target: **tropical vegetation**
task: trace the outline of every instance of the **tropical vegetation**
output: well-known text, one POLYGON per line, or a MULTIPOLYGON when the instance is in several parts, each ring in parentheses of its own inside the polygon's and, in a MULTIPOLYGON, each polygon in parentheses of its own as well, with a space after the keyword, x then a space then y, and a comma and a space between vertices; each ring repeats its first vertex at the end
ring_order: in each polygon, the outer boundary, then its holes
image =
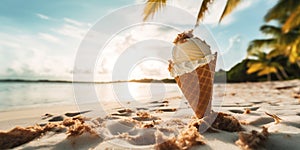
MULTIPOLYGON (((266 75, 270 80, 270 74, 276 74, 278 80, 287 79, 288 77, 288 73, 287 75, 286 70, 296 64, 299 70, 300 62, 300 1, 296 0, 279 0, 275 6, 271 8, 265 16, 264 19, 267 24, 264 25, 260 28, 261 32, 269 36, 269 38, 265 39, 261 39, 253 40, 249 45, 248 50, 248 55, 254 57, 254 59, 248 63, 248 69, 247 73, 257 73, 258 76, 262 76, 266 75), (279 59, 283 60, 285 56, 286 62, 279 61, 279 59)), ((290 74, 291 77, 294 74, 290 74)))

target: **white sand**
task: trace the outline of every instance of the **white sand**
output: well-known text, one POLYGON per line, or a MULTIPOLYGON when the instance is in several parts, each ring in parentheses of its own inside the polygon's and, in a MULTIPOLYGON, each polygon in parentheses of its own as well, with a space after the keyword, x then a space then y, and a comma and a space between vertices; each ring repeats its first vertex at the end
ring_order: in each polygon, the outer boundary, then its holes
MULTIPOLYGON (((166 138, 177 136, 179 132, 185 128, 192 117, 193 113, 187 102, 180 97, 181 92, 172 96, 162 100, 153 101, 129 102, 130 110, 122 112, 119 104, 115 103, 104 103, 105 112, 97 111, 97 105, 87 105, 86 108, 92 111, 83 115, 91 118, 85 122, 93 127, 98 136, 92 135, 88 133, 75 137, 67 138, 66 133, 61 133, 49 132, 45 135, 26 144, 20 146, 15 149, 107 149, 141 149, 146 149, 153 148, 155 143, 164 141, 157 141, 157 135, 161 134, 166 138), (141 111, 148 113, 142 114, 136 114, 141 111), (140 116, 150 114, 150 116, 142 117, 140 116), (150 128, 145 128, 148 124, 150 128)), ((250 83, 226 84, 226 93, 221 92, 225 85, 215 85, 214 94, 216 99, 224 97, 222 103, 222 107, 214 107, 215 110, 231 114, 244 124, 241 126, 248 132, 254 130, 261 131, 263 126, 268 128, 269 136, 261 149, 300 149, 300 101, 299 97, 300 91, 300 80, 291 80, 293 81, 275 82, 250 83), (276 124, 273 118, 266 114, 265 112, 276 115, 283 120, 276 124), (249 114, 242 113, 247 109, 251 110, 249 114)), ((64 114, 68 112, 74 112, 79 111, 77 106, 57 106, 45 108, 31 108, 1 112, 0 115, 0 130, 7 130, 17 126, 30 126, 36 124, 46 123, 55 116, 60 116, 67 118, 64 114), (42 120, 43 115, 47 113, 54 116, 42 120)), ((218 130, 216 133, 208 132, 202 134, 205 145, 198 145, 193 147, 193 149, 242 149, 235 143, 238 139, 238 132, 230 132, 218 130)))

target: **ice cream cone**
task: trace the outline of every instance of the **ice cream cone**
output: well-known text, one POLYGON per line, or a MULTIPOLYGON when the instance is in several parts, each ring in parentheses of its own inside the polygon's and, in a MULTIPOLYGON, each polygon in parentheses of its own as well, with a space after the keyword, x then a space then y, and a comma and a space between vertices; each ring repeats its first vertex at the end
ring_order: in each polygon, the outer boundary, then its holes
POLYGON ((202 66, 200 66, 191 72, 183 74, 179 76, 175 77, 175 79, 182 92, 192 108, 198 118, 201 118, 205 116, 205 114, 209 114, 211 110, 211 104, 213 89, 213 85, 215 69, 216 61, 217 57, 217 53, 215 53, 215 59, 212 60, 208 63, 202 66))

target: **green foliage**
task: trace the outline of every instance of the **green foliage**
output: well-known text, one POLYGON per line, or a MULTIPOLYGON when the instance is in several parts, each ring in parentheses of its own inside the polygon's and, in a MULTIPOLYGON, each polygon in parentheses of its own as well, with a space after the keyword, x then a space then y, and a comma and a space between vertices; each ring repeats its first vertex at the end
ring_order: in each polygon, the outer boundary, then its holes
POLYGON ((227 72, 227 82, 249 82, 260 81, 259 77, 255 74, 247 74, 248 67, 247 65, 250 60, 248 59, 246 59, 239 63, 232 68, 231 69, 231 70, 227 72))
MULTIPOLYGON (((228 83, 237 82, 250 82, 263 81, 267 81, 267 75, 259 76, 257 76, 259 75, 254 73, 252 74, 248 74, 247 72, 249 69, 249 63, 253 62, 253 59, 246 59, 239 63, 232 68, 227 72, 227 81, 228 83)), ((273 57, 271 62, 275 62, 280 65, 281 65, 285 72, 287 77, 284 79, 300 79, 300 68, 297 64, 285 63, 288 62, 288 58, 281 55, 280 55, 276 57, 273 57)), ((279 80, 276 74, 270 74, 270 80, 274 81, 275 80, 279 80)), ((283 75, 281 76, 285 76, 285 75, 281 73, 280 68, 278 68, 278 72, 279 72, 283 75)))
POLYGON ((296 74, 289 74, 285 73, 289 67, 287 68, 282 66, 297 66, 299 69, 300 59, 300 1, 290 0, 279 0, 277 4, 265 15, 265 21, 268 22, 273 20, 278 22, 278 26, 268 25, 263 25, 260 29, 263 33, 270 36, 270 38, 266 39, 253 40, 249 45, 247 51, 249 56, 254 56, 258 62, 254 63, 249 63, 248 66, 249 68, 247 72, 250 74, 253 73, 257 73, 258 76, 265 75, 270 76, 271 74, 275 74, 277 78, 282 79, 282 75, 285 78, 289 78, 288 75, 293 76, 296 74), (270 51, 264 56, 265 58, 258 57, 258 55, 267 51, 270 51), (276 62, 278 58, 282 58, 280 63, 276 62), (286 62, 282 62, 283 59, 286 62))

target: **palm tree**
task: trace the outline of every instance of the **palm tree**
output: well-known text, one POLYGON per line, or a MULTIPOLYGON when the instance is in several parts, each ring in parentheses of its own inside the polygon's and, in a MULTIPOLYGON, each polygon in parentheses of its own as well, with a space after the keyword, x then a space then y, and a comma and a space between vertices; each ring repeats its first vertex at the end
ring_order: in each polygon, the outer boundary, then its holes
POLYGON ((268 57, 272 58, 281 55, 288 57, 290 63, 294 64, 295 63, 299 63, 300 59, 300 32, 298 31, 291 31, 287 33, 284 33, 281 27, 278 27, 270 25, 263 25, 260 30, 265 34, 271 36, 270 38, 266 39, 260 39, 251 41, 248 48, 248 55, 252 55, 262 51, 265 50, 269 50, 268 57))
POLYGON ((279 0, 277 4, 266 14, 264 20, 267 22, 274 20, 278 20, 282 25, 282 29, 284 33, 287 33, 291 31, 296 28, 299 28, 300 24, 300 1, 298 0, 279 0))
MULTIPOLYGON (((266 14, 264 18, 265 22, 269 22, 273 20, 278 22, 279 28, 276 29, 277 31, 277 34, 273 34, 275 39, 277 39, 277 45, 282 45, 280 46, 276 46, 279 47, 284 52, 280 52, 288 57, 290 63, 297 63, 299 67, 300 65, 300 1, 298 0, 279 0, 277 4, 266 14), (281 33, 278 32, 279 31, 281 31, 281 33)), ((271 32, 268 33, 272 34, 270 29, 271 32)))
POLYGON ((268 82, 269 81, 271 80, 271 74, 274 73, 279 80, 283 80, 282 75, 287 79, 287 76, 281 64, 275 61, 274 61, 270 58, 267 57, 269 56, 265 53, 263 52, 259 52, 253 55, 257 58, 249 61, 247 65, 248 65, 249 69, 247 71, 248 74, 257 73, 258 76, 262 76, 267 75, 268 82), (282 74, 281 76, 280 73, 282 74))
MULTIPOLYGON (((272 60, 274 61, 276 57, 282 56, 286 57, 288 61, 283 65, 288 66, 292 64, 296 64, 300 66, 300 0, 279 0, 277 4, 272 8, 268 12, 264 18, 265 22, 275 21, 278 24, 272 25, 263 25, 260 29, 263 33, 271 37, 267 39, 262 39, 254 40, 250 43, 247 51, 249 56, 256 56, 265 51, 270 51, 266 55, 266 59, 272 60)), ((249 69, 248 73, 254 73, 253 68, 260 68, 254 63, 249 63, 249 69)), ((279 67, 285 78, 288 78, 283 68, 279 67)), ((275 73, 274 68, 268 71, 274 73, 275 73)))
MULTIPOLYGON (((147 0, 146 7, 145 5, 144 12, 144 21, 145 21, 150 18, 149 17, 154 15, 155 13, 156 12, 166 5, 167 0, 147 0)), ((208 10, 208 6, 214 2, 214 0, 203 0, 198 13, 196 22, 196 26, 198 26, 200 22, 204 18, 205 14, 208 10)), ((227 0, 227 3, 223 12, 219 20, 220 23, 224 17, 233 11, 235 7, 239 4, 241 0, 227 0)))

